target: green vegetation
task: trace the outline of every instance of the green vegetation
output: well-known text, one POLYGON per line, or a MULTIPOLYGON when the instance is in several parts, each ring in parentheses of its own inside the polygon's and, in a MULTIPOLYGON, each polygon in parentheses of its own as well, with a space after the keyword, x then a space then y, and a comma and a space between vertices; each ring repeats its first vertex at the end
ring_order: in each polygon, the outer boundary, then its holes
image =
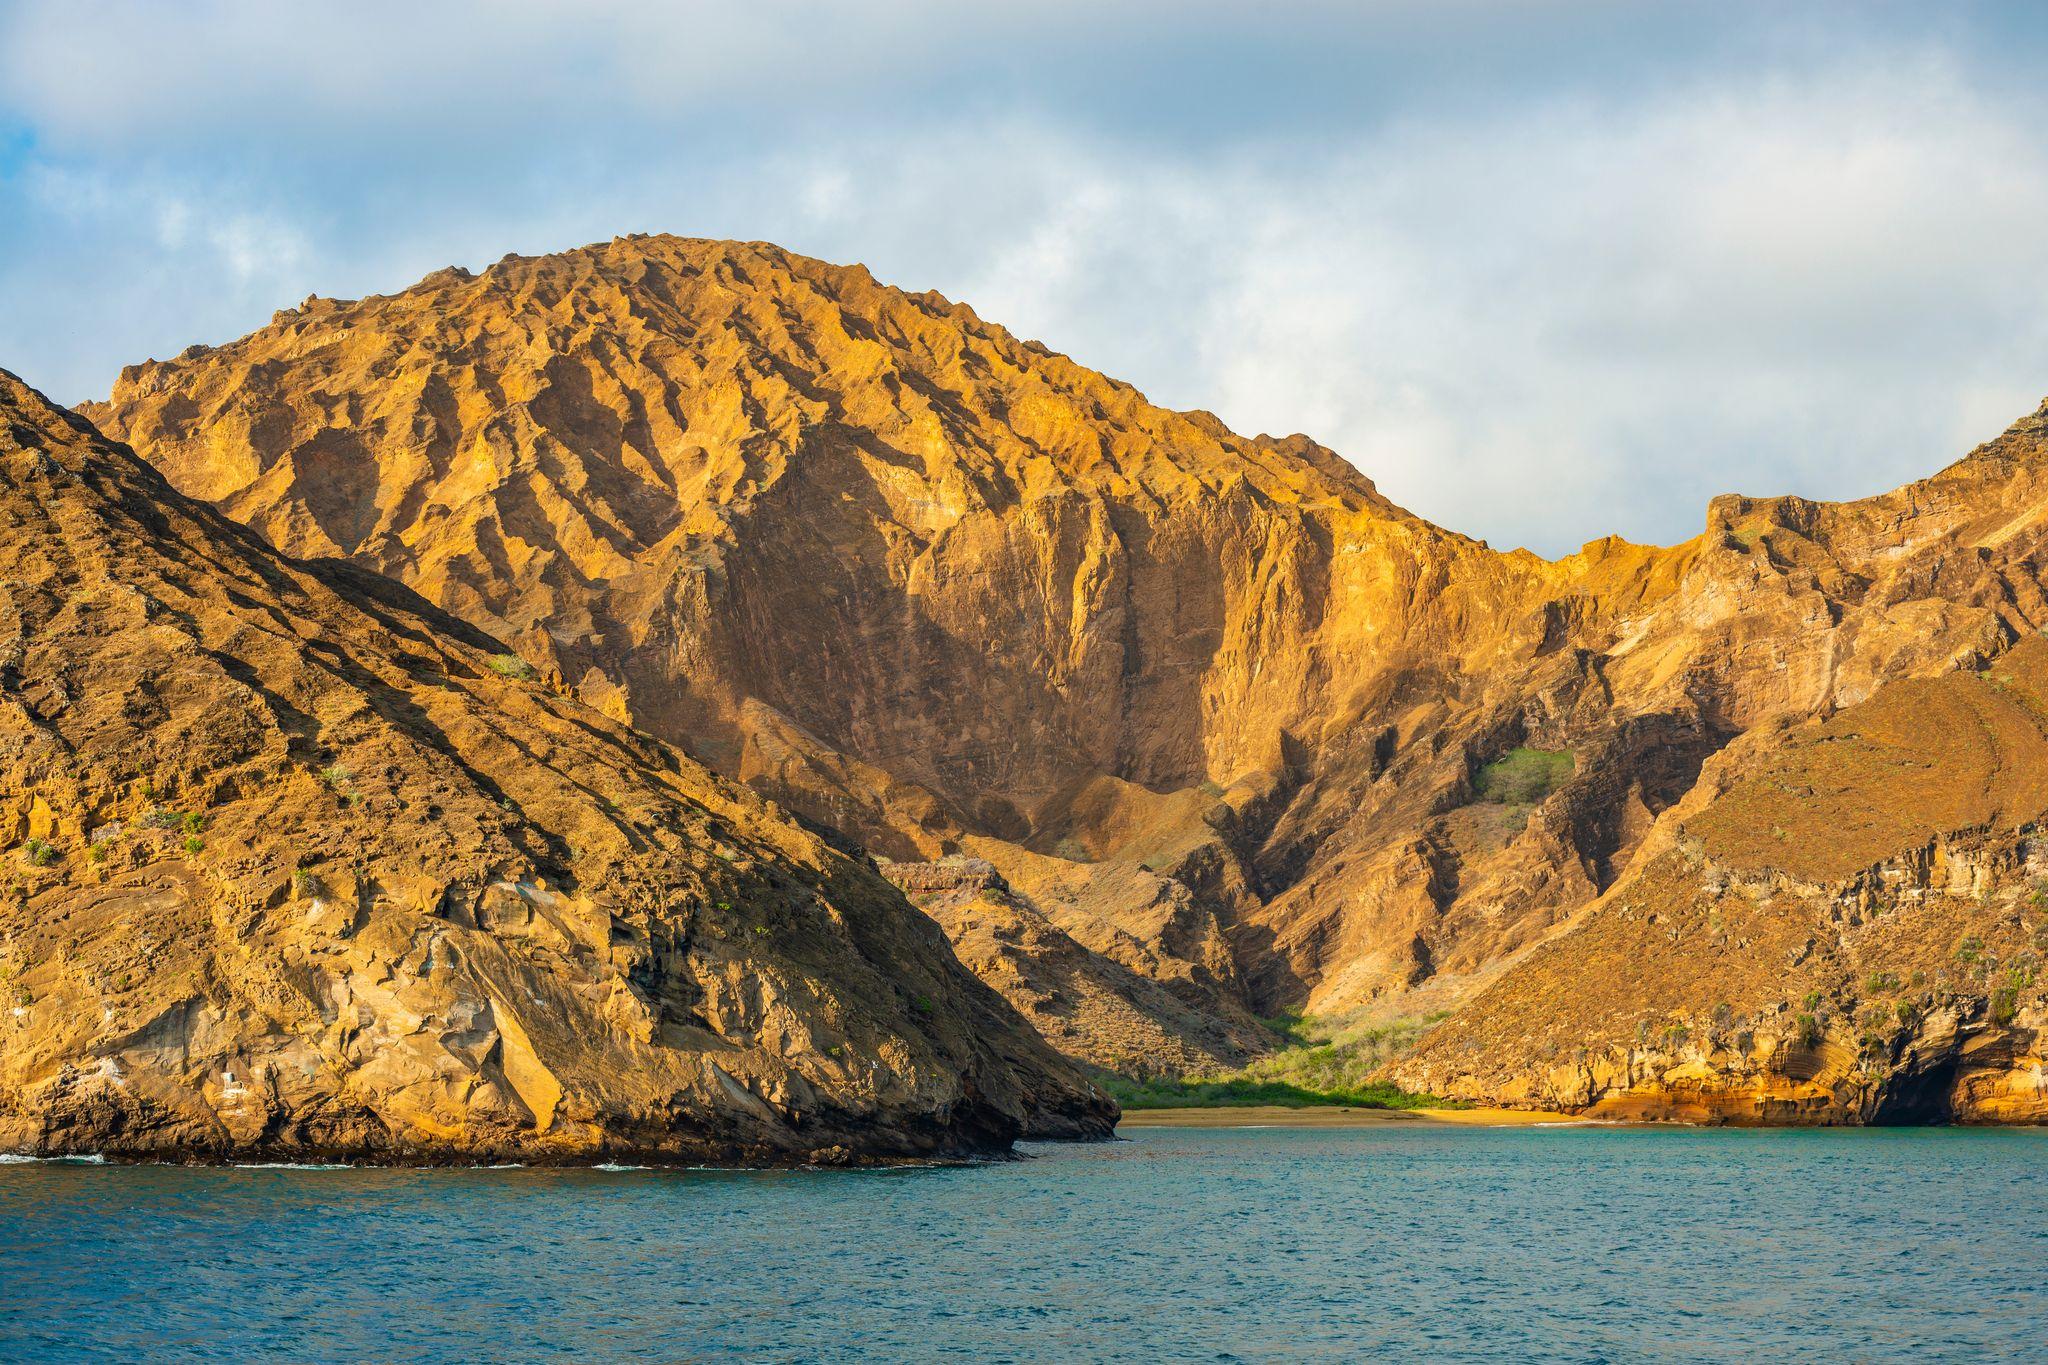
POLYGON ((934 1002, 927 994, 919 993, 912 996, 910 1004, 918 1014, 925 1016, 931 1015, 935 1009, 934 1002))
POLYGON ((1490 803, 1509 805, 1529 805, 1542 801, 1566 782, 1575 772, 1575 758, 1570 750, 1550 751, 1518 747, 1480 769, 1475 784, 1479 796, 1490 803))
POLYGON ((1953 955, 1957 962, 1965 964, 1975 964, 1981 957, 1984 946, 1982 939, 1975 935, 1966 935, 1959 941, 1953 955))
POLYGON ((1816 1016, 1812 1013, 1799 1013, 1795 1021, 1794 1037, 1799 1046, 1806 1048, 1818 1047, 1822 1039, 1822 1029, 1816 1016))
POLYGON ((203 851, 205 847, 204 841, 195 834, 186 836, 183 845, 186 854, 195 856, 203 851))
POLYGON ((506 678, 523 681, 530 680, 535 677, 535 672, 531 666, 517 656, 508 653, 491 656, 486 665, 494 672, 506 678))
POLYGON ((1436 1097, 1410 1094, 1374 1076, 1380 1067, 1410 1052, 1424 1033, 1446 1014, 1386 1020, 1361 1020, 1355 1015, 1322 1020, 1293 1014, 1262 1021, 1293 1046, 1254 1061, 1237 1071, 1216 1076, 1140 1079, 1113 1077, 1105 1084, 1125 1108, 1196 1107, 1267 1105, 1301 1107, 1322 1105, 1379 1108, 1456 1107, 1436 1097))
POLYGON ((1283 1081, 1254 1079, 1240 1075, 1226 1078, 1173 1080, 1165 1079, 1139 1081, 1115 1076, 1105 1077, 1104 1086, 1125 1110, 1184 1107, 1218 1107, 1266 1105, 1294 1108, 1325 1106, 1386 1109, 1457 1106, 1439 1098, 1407 1092, 1385 1082, 1376 1082, 1352 1089, 1318 1090, 1283 1081))
POLYGON ((318 885, 317 878, 306 868, 297 868, 291 875, 291 884, 295 894, 301 896, 312 895, 317 889, 318 885))
POLYGON ((46 867, 57 861, 62 854, 57 847, 39 838, 30 838, 22 845, 30 865, 37 867, 46 867))
POLYGON ((353 779, 352 770, 340 765, 331 765, 320 770, 320 778, 331 788, 339 789, 353 779))

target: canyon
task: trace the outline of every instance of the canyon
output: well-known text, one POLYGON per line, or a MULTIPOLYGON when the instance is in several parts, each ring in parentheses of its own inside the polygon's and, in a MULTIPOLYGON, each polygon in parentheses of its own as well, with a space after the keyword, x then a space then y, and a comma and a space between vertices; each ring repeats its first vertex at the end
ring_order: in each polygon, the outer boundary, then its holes
MULTIPOLYGON (((1262 1017, 1443 1018, 1387 1075, 1444 1095, 1616 1115, 1803 1122, 2046 1118, 2032 787, 2048 462, 2048 409, 1923 482, 1850 503, 1726 495, 1706 507, 1702 534, 1670 548, 1601 539, 1560 560, 1493 548, 1402 511, 1344 459, 1305 436, 1242 437, 1205 412, 1174 412, 951 301, 761 244, 631 236, 560 254, 438 272, 392 296, 308 300, 244 339, 130 367, 85 415, 169 480, 293 560, 391 580, 494 640, 556 698, 684 752, 802 823, 818 853, 893 879, 945 932, 957 957, 1073 1062, 1124 1076, 1223 1072, 1279 1045, 1262 1017)), ((1009 1113, 1051 1109, 1086 1127, 1081 1084, 1031 1052, 1009 1113)))

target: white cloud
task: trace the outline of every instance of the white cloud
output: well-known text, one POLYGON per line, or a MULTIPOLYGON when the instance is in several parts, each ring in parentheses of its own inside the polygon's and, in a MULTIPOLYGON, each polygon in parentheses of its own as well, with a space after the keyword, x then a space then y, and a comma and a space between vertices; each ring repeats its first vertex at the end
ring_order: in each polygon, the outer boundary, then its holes
MULTIPOLYGON (((2047 389, 2048 119, 2031 89, 1989 85, 1971 57, 1936 44, 1840 41, 1781 60, 1715 60, 1634 80, 1581 71, 1529 89, 1400 87, 1388 108, 1260 114, 1294 97, 1286 78, 1170 89, 1166 131, 1121 104, 1163 90, 1138 47, 1072 45, 1081 77, 994 79, 1009 49, 1047 51, 1046 34, 935 18, 930 6, 891 6, 865 25, 776 6, 717 21, 667 10, 621 42, 616 7, 494 6, 495 27, 456 6, 421 13, 394 65, 371 26, 279 19, 269 6, 215 0, 185 29, 131 7, 80 0, 90 23, 0 15, 0 73, 91 68, 104 108, 47 73, 0 98, 29 111, 41 145, 10 191, 0 176, 0 361, 72 399, 103 391, 117 364, 239 334, 310 291, 348 295, 400 287, 431 269, 650 229, 777 240, 913 288, 935 287, 1174 406, 1211 408, 1240 430, 1306 431, 1354 460, 1398 500, 1458 530, 1556 553, 1609 530, 1660 541, 1691 534, 1714 491, 1860 495, 1933 469, 2027 408, 2047 389), (108 42, 104 25, 133 23, 135 42, 108 42), (1217 107, 1243 118, 1189 132, 1217 107), (1124 60, 1128 84, 1097 81, 1124 60)), ((1403 53, 1434 54, 1420 9, 1400 7, 1403 53)))

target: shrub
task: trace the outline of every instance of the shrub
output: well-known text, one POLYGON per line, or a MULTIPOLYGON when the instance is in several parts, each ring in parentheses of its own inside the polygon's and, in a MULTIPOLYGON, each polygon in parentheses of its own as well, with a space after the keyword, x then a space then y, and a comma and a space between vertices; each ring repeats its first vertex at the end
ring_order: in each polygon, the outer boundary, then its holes
POLYGON ((97 865, 103 863, 106 857, 106 848, 103 844, 95 843, 88 848, 88 861, 92 864, 97 865))
POLYGON ((185 852, 189 855, 196 855, 202 852, 205 846, 204 841, 196 835, 188 835, 185 839, 183 845, 185 852))
POLYGON ((1575 757, 1570 750, 1550 751, 1519 747, 1481 768, 1475 779, 1475 787, 1481 798, 1493 804, 1526 805, 1542 801, 1569 779, 1575 770, 1575 757))
POLYGON ((1965 935, 1958 943, 1954 953, 1955 960, 1961 963, 1970 964, 1976 963, 1981 957, 1984 945, 1982 939, 1975 935, 1965 935))
POLYGON ((320 769, 320 777, 329 787, 338 788, 348 783, 353 777, 352 771, 344 766, 332 765, 320 769))
POLYGON ((919 1015, 928 1016, 932 1014, 935 1008, 934 1003, 928 995, 920 993, 911 996, 911 1006, 919 1015))
POLYGON ((23 846, 27 858, 31 865, 37 867, 46 867, 56 862, 61 855, 57 847, 39 838, 29 838, 23 846))
POLYGON ((304 896, 313 894, 318 886, 318 881, 308 869, 298 867, 291 875, 291 885, 295 895, 304 896))
POLYGON ((487 666, 494 672, 506 678, 523 681, 532 679, 536 674, 531 666, 517 656, 510 654, 499 654, 491 657, 487 662, 487 666))
POLYGON ((1823 1036, 1821 1027, 1817 1018, 1813 1013, 1803 1012, 1796 1016, 1794 1028, 1794 1038, 1798 1045, 1805 1048, 1812 1048, 1818 1046, 1823 1036))
POLYGON ((202 814, 195 812, 183 814, 182 821, 182 827, 188 835, 196 835, 203 832, 207 823, 207 818, 202 814))
POLYGON ((2020 991, 2017 986, 2007 985, 1997 988, 1992 992, 1990 1002, 1990 1015, 1993 1022, 2003 1025, 2011 1022, 2017 1011, 2017 1001, 2020 991))
POLYGON ((1340 1089, 1318 1089, 1286 1081, 1239 1076, 1203 1078, 1133 1080, 1113 1075, 1102 1078, 1104 1087, 1126 1109, 1268 1105, 1293 1108, 1330 1105, 1377 1109, 1406 1109, 1428 1107, 1457 1108, 1457 1104, 1434 1096, 1407 1092, 1391 1084, 1377 1081, 1340 1089))
POLYGON ((1805 1010, 1810 1013, 1816 1012, 1820 1009, 1823 999, 1822 993, 1816 989, 1806 995, 1803 1002, 1805 1010))

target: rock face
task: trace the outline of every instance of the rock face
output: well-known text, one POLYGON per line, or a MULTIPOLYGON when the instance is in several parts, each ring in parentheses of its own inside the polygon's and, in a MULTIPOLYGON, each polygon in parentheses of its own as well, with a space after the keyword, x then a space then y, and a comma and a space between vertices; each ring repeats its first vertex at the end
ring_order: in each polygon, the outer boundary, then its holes
MULTIPOLYGON (((295 555, 346 555, 494 631, 592 705, 699 754, 725 773, 901 862, 978 857, 1067 935, 1207 1015, 1198 1056, 1222 1066, 1265 1044, 1237 1026, 1247 1013, 1454 1010, 1601 905, 1693 801, 1717 753, 1874 698, 1891 683, 1979 667, 2048 621, 2040 568, 2044 413, 1930 480, 1860 503, 1718 498, 1701 537, 1664 550, 1604 539, 1558 561, 1493 550, 1394 508, 1352 467, 1306 438, 1240 438, 1205 413, 1174 413, 950 302, 762 245, 636 237, 469 274, 445 270, 392 297, 309 302, 242 341, 128 369, 94 414, 172 478, 295 555)), ((1019 961, 942 908, 957 949, 1003 991, 1019 961)), ((1072 1056, 1113 1056, 1048 1022, 1072 1056)))
POLYGON ((1716 759, 1698 791, 1658 829, 1628 874, 1565 934, 1533 950, 1394 1069, 1413 1085, 1615 1116, 1758 1122, 1972 1121, 2048 1123, 2048 1003, 2040 973, 2048 938, 2048 644, 2034 636, 1985 669, 1897 682, 1831 718, 1748 738, 1716 759))
POLYGON ((991 985, 1058 1050, 1122 1076, 1181 1076, 1225 1069, 1266 1046, 1267 1031, 1257 1021, 1198 983, 1178 981, 1178 991, 1158 979, 1168 973, 1149 961, 1157 952, 1152 943, 1070 910, 1056 917, 1013 889, 988 861, 955 856, 936 862, 882 864, 883 874, 943 928, 964 965, 991 985))
POLYGON ((0 987, 0 1150, 164 1156, 554 1161, 620 1156, 687 1161, 852 1160, 999 1150, 1021 1132, 1104 1135, 1115 1109, 956 962, 939 933, 872 871, 678 753, 552 692, 498 643, 359 568, 293 562, 169 486, 148 466, 0 371, 0 987))

